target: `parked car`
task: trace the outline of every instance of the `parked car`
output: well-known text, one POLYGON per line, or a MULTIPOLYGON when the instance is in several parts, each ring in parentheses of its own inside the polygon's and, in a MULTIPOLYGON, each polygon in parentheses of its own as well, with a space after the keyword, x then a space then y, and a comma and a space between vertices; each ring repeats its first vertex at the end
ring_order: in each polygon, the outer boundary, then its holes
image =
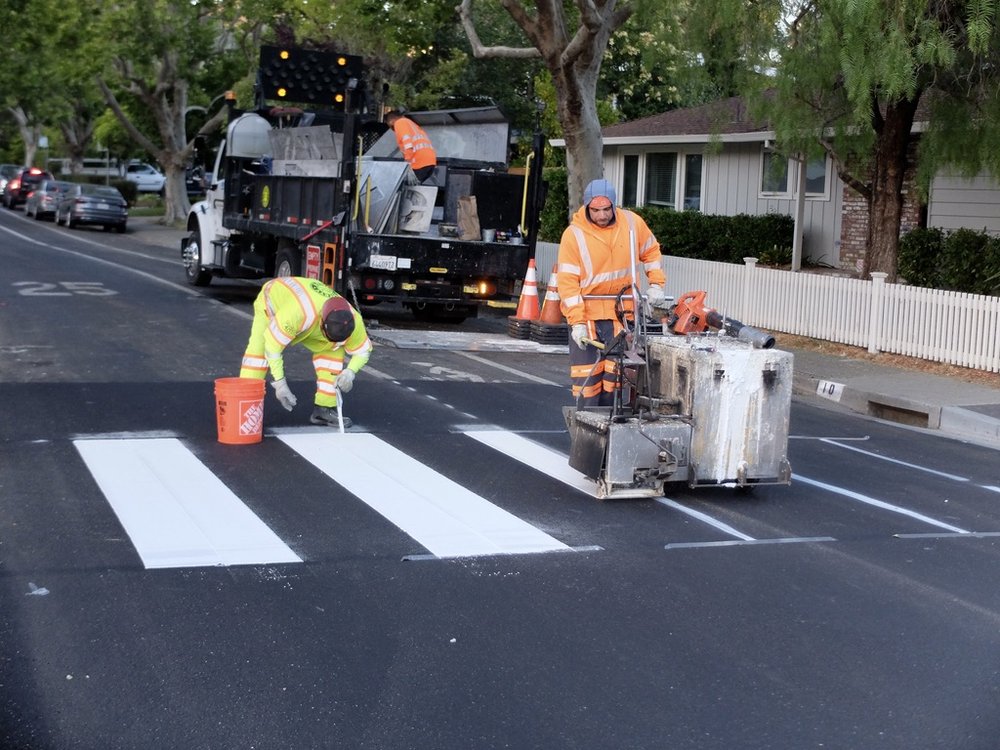
POLYGON ((25 203, 25 214, 38 220, 54 218, 60 194, 72 187, 72 183, 53 179, 48 179, 43 181, 28 194, 25 203))
POLYGON ((49 172, 35 167, 22 168, 12 177, 8 181, 5 188, 3 198, 4 205, 9 209, 13 209, 17 206, 24 203, 29 193, 39 185, 42 181, 53 178, 49 172))
POLYGON ((122 233, 126 231, 128 214, 127 203, 119 190, 113 187, 82 183, 70 183, 70 188, 60 194, 60 198, 56 209, 55 220, 57 224, 64 224, 70 228, 82 225, 101 225, 106 231, 112 228, 122 233))
POLYGON ((136 184, 138 191, 158 193, 164 189, 166 178, 161 172, 151 165, 146 163, 131 163, 126 168, 125 179, 136 184))
POLYGON ((19 172, 21 168, 19 165, 11 164, 0 164, 0 197, 3 196, 8 180, 13 177, 19 172))

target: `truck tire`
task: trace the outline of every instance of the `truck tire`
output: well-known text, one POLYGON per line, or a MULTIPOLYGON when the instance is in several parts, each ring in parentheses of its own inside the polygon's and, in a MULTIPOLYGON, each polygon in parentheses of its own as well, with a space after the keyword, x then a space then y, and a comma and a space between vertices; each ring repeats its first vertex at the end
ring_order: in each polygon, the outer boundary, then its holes
POLYGON ((186 280, 190 285, 200 287, 209 285, 212 274, 201 267, 200 234, 196 229, 190 235, 183 251, 183 258, 186 280))
POLYGON ((276 255, 274 276, 278 277, 301 276, 301 254, 298 248, 293 245, 282 245, 279 249, 276 255))

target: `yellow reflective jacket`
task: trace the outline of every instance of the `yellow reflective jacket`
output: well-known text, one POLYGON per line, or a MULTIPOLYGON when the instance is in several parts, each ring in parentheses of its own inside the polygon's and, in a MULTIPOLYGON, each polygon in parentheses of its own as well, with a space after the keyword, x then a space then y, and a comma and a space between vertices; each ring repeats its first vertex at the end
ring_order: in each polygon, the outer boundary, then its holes
POLYGON ((300 277, 278 277, 265 283, 255 302, 255 319, 266 314, 267 324, 263 337, 264 347, 264 362, 248 362, 247 357, 253 354, 248 352, 243 364, 244 369, 270 369, 273 378, 277 380, 284 377, 283 352, 288 345, 300 344, 313 353, 343 349, 351 358, 347 367, 356 373, 367 363, 372 349, 361 315, 352 308, 356 327, 345 342, 330 342, 322 331, 321 311, 326 300, 337 295, 332 289, 317 280, 300 277))

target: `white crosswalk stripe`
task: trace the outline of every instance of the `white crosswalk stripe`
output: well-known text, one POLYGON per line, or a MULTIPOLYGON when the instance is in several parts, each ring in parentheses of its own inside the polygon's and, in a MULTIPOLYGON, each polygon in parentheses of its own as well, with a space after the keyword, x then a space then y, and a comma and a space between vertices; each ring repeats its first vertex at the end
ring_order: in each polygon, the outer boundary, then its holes
MULTIPOLYGON (((157 568, 294 563, 303 561, 176 437, 82 436, 72 442, 123 526, 146 568, 157 568)), ((551 552, 571 549, 562 542, 369 433, 308 432, 277 434, 281 441, 424 547, 433 557, 446 558, 551 552)), ((508 432, 496 431, 472 435, 483 444, 566 481, 573 481, 563 456, 508 432)))
POLYGON ((492 448, 573 488, 592 496, 595 495, 595 482, 586 478, 583 474, 569 466, 567 456, 513 432, 497 429, 485 430, 465 429, 464 434, 492 448))
POLYGON ((438 557, 460 557, 484 555, 533 553, 570 549, 566 545, 417 461, 371 434, 310 433, 306 434, 281 434, 280 439, 334 480, 378 512, 438 557))
POLYGON ((146 568, 163 568, 301 562, 299 557, 177 439, 157 438, 153 439, 77 439, 74 444, 129 536, 146 568))

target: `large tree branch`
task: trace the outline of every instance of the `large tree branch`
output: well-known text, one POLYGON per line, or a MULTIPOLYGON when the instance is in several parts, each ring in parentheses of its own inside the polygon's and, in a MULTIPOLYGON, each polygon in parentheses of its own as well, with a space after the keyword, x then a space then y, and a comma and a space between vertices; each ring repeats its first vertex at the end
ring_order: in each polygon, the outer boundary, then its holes
MULTIPOLYGON (((522 59, 540 57, 541 53, 537 47, 484 46, 476 32, 471 13, 471 0, 463 0, 456 8, 460 21, 472 48, 473 56, 477 58, 497 57, 522 59)), ((510 4, 516 6, 523 15, 525 22, 531 25, 535 24, 516 0, 509 0, 510 4)), ((524 27, 519 20, 519 26, 531 37, 528 27, 524 27)), ((517 19, 513 12, 508 7, 508 12, 517 19)))
POLYGON ((160 149, 147 137, 133 125, 123 110, 115 95, 107 85, 101 76, 97 76, 96 79, 97 84, 110 108, 131 138, 137 142, 144 150, 151 154, 157 153, 160 149))

